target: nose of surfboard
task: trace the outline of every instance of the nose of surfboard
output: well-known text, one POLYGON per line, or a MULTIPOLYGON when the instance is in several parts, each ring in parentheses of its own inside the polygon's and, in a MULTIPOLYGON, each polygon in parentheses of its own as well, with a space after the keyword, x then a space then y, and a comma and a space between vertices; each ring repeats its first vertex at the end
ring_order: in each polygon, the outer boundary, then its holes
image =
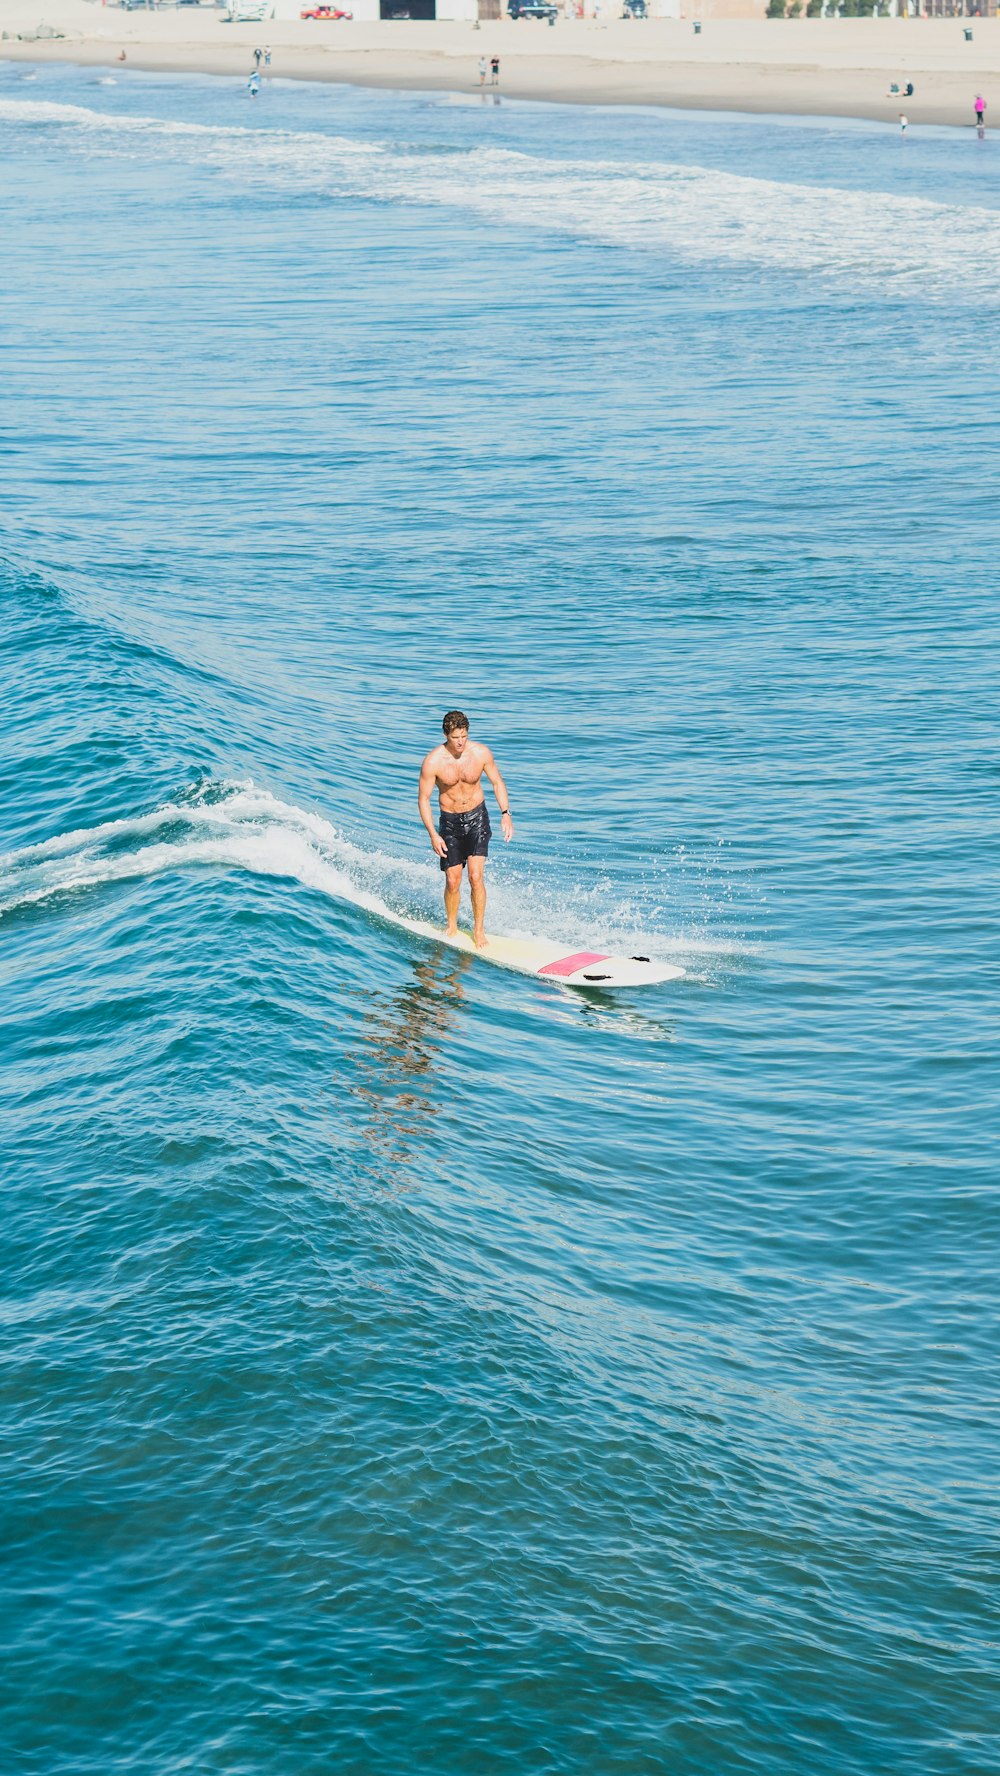
POLYGON ((557 978, 572 986, 613 988, 654 984, 684 977, 685 970, 677 965, 656 961, 646 956, 618 957, 602 953, 578 952, 548 963, 537 970, 539 976, 557 978))

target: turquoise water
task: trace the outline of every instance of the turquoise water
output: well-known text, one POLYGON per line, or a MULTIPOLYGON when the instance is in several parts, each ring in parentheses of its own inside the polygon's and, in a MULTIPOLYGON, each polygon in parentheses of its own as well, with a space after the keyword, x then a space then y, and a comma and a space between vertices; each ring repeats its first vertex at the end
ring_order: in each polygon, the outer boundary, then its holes
POLYGON ((3 625, 0 1084, 5 1132, 3 1766, 68 1776, 503 1771, 803 1776, 993 1772, 997 1766, 996 935, 996 334, 1000 241, 995 144, 966 132, 559 109, 271 84, 252 110, 237 83, 0 67, 3 625), (419 943, 378 912, 433 913, 441 880, 414 811, 418 763, 454 702, 493 746, 508 783, 518 834, 489 864, 493 928, 644 950, 685 964, 684 981, 634 994, 582 996, 419 943))

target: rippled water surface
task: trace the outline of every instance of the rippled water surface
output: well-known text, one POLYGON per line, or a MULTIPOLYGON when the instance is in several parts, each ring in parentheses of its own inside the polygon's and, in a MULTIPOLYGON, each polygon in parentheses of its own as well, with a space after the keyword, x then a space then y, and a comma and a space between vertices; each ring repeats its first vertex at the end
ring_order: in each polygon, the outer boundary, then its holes
POLYGON ((995 145, 970 133, 533 107, 270 83, 254 106, 239 83, 0 66, 0 151, 6 207, 2 291, 0 1086, 4 1123, 4 1767, 71 1776, 527 1772, 691 1776, 985 1775, 997 1769, 996 1304, 996 334, 1000 244, 995 145), (639 993, 579 995, 418 941, 384 916, 434 913, 441 879, 415 815, 415 774, 446 706, 460 704, 499 757, 518 829, 488 866, 493 929, 646 951, 684 964, 684 980, 639 993))

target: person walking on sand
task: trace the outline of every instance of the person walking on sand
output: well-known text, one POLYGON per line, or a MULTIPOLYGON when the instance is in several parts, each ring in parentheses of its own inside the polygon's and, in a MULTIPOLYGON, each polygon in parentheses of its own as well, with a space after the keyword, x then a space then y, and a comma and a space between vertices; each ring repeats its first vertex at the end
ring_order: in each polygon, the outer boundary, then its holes
POLYGON ((460 710, 449 710, 442 719, 444 741, 424 758, 419 777, 418 810, 445 876, 444 899, 447 936, 457 935, 463 869, 468 870, 473 912, 473 941, 479 949, 488 945, 484 927, 486 896, 484 873, 491 831, 481 780, 484 771, 497 798, 504 840, 509 843, 514 831, 505 784, 490 748, 480 742, 470 742, 468 717, 460 710), (436 830, 430 798, 436 786, 439 795, 440 819, 436 830))
POLYGON ((490 64, 491 74, 491 86, 497 87, 499 83, 499 76, 500 66, 499 57, 494 54, 491 58, 490 64))
POLYGON ((271 50, 269 46, 265 46, 263 53, 264 64, 265 68, 269 68, 271 63, 271 50))
POLYGON ((905 114, 901 113, 899 114, 900 130, 902 135, 906 134, 908 127, 908 119, 905 114))
POLYGON ((981 128, 984 124, 984 115, 986 107, 986 103, 982 95, 977 94, 974 100, 974 106, 976 122, 977 126, 981 128))
POLYGON ((479 79, 480 88, 484 88, 486 83, 487 67, 487 63, 485 57, 481 56, 478 63, 479 79))
POLYGON ((258 47, 253 50, 253 57, 255 64, 255 71, 259 72, 262 55, 262 50, 258 47))

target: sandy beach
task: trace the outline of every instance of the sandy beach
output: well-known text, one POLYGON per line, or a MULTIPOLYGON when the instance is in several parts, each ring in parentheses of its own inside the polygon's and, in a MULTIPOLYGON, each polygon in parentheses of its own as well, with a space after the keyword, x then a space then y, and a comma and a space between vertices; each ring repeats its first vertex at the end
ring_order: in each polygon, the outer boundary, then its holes
POLYGON ((561 20, 550 29, 527 22, 459 23, 270 20, 265 24, 226 24, 215 10, 122 11, 87 0, 2 0, 0 56, 19 61, 65 60, 108 65, 124 55, 132 68, 244 75, 254 47, 265 39, 272 50, 272 76, 385 87, 466 92, 478 89, 477 62, 483 52, 501 56, 501 91, 512 98, 613 105, 631 104, 894 120, 901 105, 889 86, 912 81, 916 91, 904 102, 911 124, 971 124, 973 95, 980 90, 1000 108, 1000 20, 773 20, 705 19, 697 35, 690 20, 561 20), (33 41, 29 37, 41 24, 62 33, 59 38, 33 41))

